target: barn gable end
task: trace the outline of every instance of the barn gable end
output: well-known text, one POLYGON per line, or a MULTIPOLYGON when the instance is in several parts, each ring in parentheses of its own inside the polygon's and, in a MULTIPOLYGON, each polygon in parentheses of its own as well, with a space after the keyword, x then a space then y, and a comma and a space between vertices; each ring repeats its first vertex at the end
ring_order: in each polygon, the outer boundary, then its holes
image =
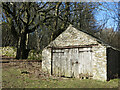
MULTIPOLYGON (((68 48, 69 46, 69 51, 68 51, 70 54, 64 54, 64 58, 67 58, 65 59, 64 59, 62 63, 65 64, 65 63, 63 62, 67 62, 64 60, 71 61, 67 59, 69 58, 68 57, 72 56, 76 49, 73 48, 77 47, 76 48, 78 47, 79 50, 85 49, 87 49, 82 47, 90 46, 91 52, 92 50, 91 54, 92 62, 91 60, 92 64, 91 68, 92 70, 92 78, 95 79, 103 80, 107 80, 107 68, 106 63, 107 65, 106 52, 106 46, 103 45, 99 43, 96 39, 96 38, 93 37, 83 32, 76 29, 71 25, 61 34, 45 48, 44 49, 42 52, 42 68, 45 72, 46 71, 51 74, 53 73, 53 65, 52 67, 53 60, 52 62, 53 58, 53 47, 56 48, 63 48, 61 49, 66 53, 67 51, 68 49, 63 49, 64 48, 68 48), (72 48, 74 49, 71 49, 72 48), (66 55, 68 56, 65 56, 66 55)), ((68 68, 72 66, 67 67, 70 62, 69 62, 65 65, 64 70, 65 68, 70 69, 68 68)), ((83 60, 84 65, 88 65, 86 64, 90 61, 87 61, 87 62, 83 60)), ((66 74, 64 75, 69 76, 73 74, 71 74, 66 74)), ((81 66, 78 66, 79 70, 81 66)), ((69 70, 70 72, 70 73, 73 71, 69 70)), ((57 58, 58 56, 58 55, 56 56, 57 58)), ((76 60, 75 58, 74 62, 76 60)), ((76 77, 78 77, 77 74, 76 77)), ((58 62, 57 59, 56 61, 58 62)), ((76 52, 78 52, 77 50, 76 52)), ((79 52, 81 52, 80 50, 79 52)), ((62 54, 58 54, 60 55, 62 54)), ((69 59, 71 59, 70 57, 69 59)), ((66 70, 65 72, 67 72, 66 70)))
POLYGON ((97 43, 96 39, 85 33, 76 29, 77 28, 72 27, 72 25, 68 25, 70 26, 61 34, 52 42, 47 46, 55 46, 53 47, 62 46, 67 46, 82 45, 87 45, 94 44, 98 44, 98 41, 97 43))

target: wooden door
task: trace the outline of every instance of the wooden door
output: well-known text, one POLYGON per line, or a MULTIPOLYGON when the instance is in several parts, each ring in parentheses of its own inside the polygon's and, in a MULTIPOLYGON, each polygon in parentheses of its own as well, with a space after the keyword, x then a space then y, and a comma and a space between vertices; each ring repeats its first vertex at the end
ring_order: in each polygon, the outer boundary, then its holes
POLYGON ((80 78, 79 77, 79 63, 78 52, 78 48, 72 48, 74 49, 70 49, 71 53, 71 59, 70 57, 71 67, 71 73, 72 77, 80 78))
POLYGON ((78 53, 79 51, 78 55, 79 61, 79 77, 88 77, 92 76, 92 55, 91 48, 79 48, 78 53))
POLYGON ((53 50, 52 63, 52 72, 54 73, 51 73, 59 76, 72 77, 80 78, 78 77, 90 76, 92 73, 92 54, 90 48, 72 48, 68 49, 55 49, 53 50))
POLYGON ((64 68, 64 51, 61 49, 54 49, 52 52, 52 68, 51 68, 52 70, 52 74, 59 76, 60 76, 64 75, 65 71, 63 68, 64 68))
POLYGON ((71 58, 71 50, 69 49, 53 49, 52 54, 52 74, 59 76, 71 77, 72 72, 71 74, 72 71, 71 70, 71 60, 70 62, 71 58))

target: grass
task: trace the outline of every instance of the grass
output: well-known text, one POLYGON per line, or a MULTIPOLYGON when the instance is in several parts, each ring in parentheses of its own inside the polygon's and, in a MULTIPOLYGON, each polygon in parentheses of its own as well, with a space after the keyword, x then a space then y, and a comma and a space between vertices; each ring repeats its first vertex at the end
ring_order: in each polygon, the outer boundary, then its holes
POLYGON ((114 88, 118 87, 118 79, 115 79, 108 82, 106 81, 103 82, 103 81, 88 79, 80 80, 81 79, 69 78, 58 78, 48 77, 47 79, 45 78, 40 77, 38 78, 34 76, 36 75, 32 74, 24 74, 20 73, 25 69, 21 68, 12 67, 8 68, 3 68, 2 75, 2 84, 3 88, 114 88))

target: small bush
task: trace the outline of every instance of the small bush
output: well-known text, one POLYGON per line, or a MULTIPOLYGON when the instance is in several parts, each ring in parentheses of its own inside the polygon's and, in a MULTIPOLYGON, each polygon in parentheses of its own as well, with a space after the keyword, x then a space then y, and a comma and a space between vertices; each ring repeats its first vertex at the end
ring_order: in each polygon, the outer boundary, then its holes
POLYGON ((36 52, 35 50, 31 50, 29 53, 28 59, 35 60, 41 60, 42 56, 40 52, 36 52))
MULTIPOLYGON (((13 47, 12 47, 6 46, 8 47, 2 47, 0 48, 2 52, 2 56, 3 55, 10 57, 15 57, 16 56, 17 48, 13 47)), ((41 52, 41 51, 38 52, 34 50, 32 50, 29 52, 28 59, 33 60, 41 60, 42 57, 41 52)))
POLYGON ((10 57, 15 57, 16 55, 17 48, 16 50, 16 48, 7 46, 8 47, 2 47, 2 55, 4 55, 10 57))

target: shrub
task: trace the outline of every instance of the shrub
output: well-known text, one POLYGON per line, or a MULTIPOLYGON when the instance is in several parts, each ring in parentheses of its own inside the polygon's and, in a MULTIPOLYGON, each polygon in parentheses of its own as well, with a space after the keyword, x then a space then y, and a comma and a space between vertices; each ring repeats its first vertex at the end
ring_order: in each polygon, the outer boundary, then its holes
MULTIPOLYGON (((16 56, 17 48, 13 47, 12 47, 6 46, 8 47, 1 47, 0 50, 2 51, 2 55, 4 55, 10 57, 15 57, 16 56)), ((41 56, 42 58, 41 53, 40 51, 38 52, 34 50, 30 50, 28 57, 28 59, 33 60, 41 60, 41 56)))
POLYGON ((36 52, 35 50, 31 50, 29 53, 28 59, 35 60, 41 60, 42 56, 40 52, 36 52))
POLYGON ((15 57, 16 55, 17 48, 16 50, 16 48, 7 46, 8 47, 2 47, 2 55, 4 55, 10 57, 15 57))

